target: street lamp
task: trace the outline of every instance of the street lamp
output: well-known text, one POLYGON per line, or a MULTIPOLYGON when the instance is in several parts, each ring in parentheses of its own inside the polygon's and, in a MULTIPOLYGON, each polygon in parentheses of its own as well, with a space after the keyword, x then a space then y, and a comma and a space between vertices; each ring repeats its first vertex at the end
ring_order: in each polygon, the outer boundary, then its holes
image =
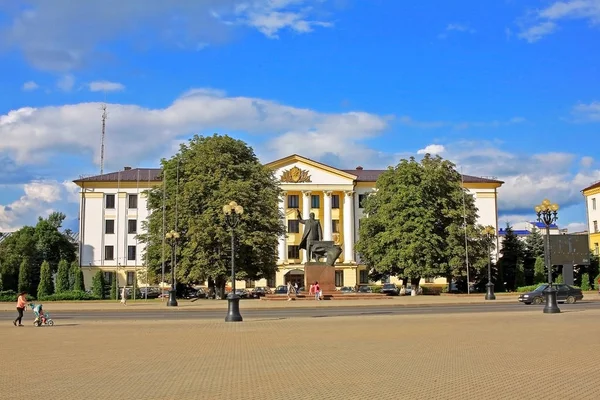
POLYGON ((535 206, 535 211, 537 215, 537 220, 545 225, 546 230, 544 258, 548 273, 548 288, 544 291, 545 295, 545 306, 543 310, 544 313, 559 313, 561 312, 557 304, 557 290, 552 285, 552 269, 550 257, 550 226, 558 219, 557 212, 559 208, 558 204, 554 203, 547 199, 544 199, 540 205, 535 206))
POLYGON ((494 226, 485 226, 484 231, 487 237, 488 255, 488 283, 486 284, 487 292, 486 290, 485 300, 495 300, 496 298, 494 291, 494 284, 492 283, 491 266, 491 241, 494 236, 496 232, 494 226))
POLYGON ((239 310, 239 297, 236 293, 235 278, 235 227, 237 226, 244 211, 243 207, 239 205, 234 201, 232 201, 228 204, 223 206, 223 211, 225 215, 225 221, 230 229, 231 235, 231 274, 232 290, 228 297, 228 312, 225 321, 228 322, 239 322, 244 321, 239 310))
POLYGON ((171 247, 171 288, 169 291, 169 299, 166 306, 174 307, 179 305, 176 298, 176 280, 175 276, 176 264, 176 252, 177 242, 180 237, 179 233, 173 230, 166 233, 165 238, 169 243, 171 247))

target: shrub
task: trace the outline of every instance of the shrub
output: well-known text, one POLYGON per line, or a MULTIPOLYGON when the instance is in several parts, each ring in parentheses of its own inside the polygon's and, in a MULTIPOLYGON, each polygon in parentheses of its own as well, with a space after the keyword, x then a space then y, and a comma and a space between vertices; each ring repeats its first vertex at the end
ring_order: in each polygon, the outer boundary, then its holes
POLYGON ((66 260, 61 260, 58 265, 57 273, 56 278, 56 285, 55 289, 56 293, 68 292, 70 290, 69 273, 69 266, 66 260))
POLYGON ((17 300, 18 295, 15 291, 11 290, 6 290, 8 291, 0 291, 0 302, 16 302, 17 300))
POLYGON ((422 294, 425 295, 439 295, 444 292, 444 289, 448 290, 447 289, 446 285, 421 285, 422 290, 422 294))
POLYGON ((21 263, 19 268, 18 283, 18 292, 27 292, 28 294, 32 292, 32 280, 33 276, 31 263, 28 258, 24 258, 21 263))
POLYGON ((564 283, 564 280, 562 274, 559 274, 554 283, 560 284, 564 283))
POLYGON ((537 285, 532 285, 519 287, 515 290, 518 292, 529 292, 534 290, 541 284, 535 284, 537 285))
POLYGON ((373 293, 380 293, 382 288, 382 286, 380 285, 371 285, 370 287, 373 293))
POLYGON ((53 294, 54 290, 54 285, 52 279, 52 275, 50 265, 47 261, 44 261, 41 266, 40 273, 40 281, 37 292, 37 297, 40 298, 53 294))
POLYGON ((105 299, 105 293, 104 289, 105 285, 104 276, 102 271, 98 271, 94 276, 92 280, 92 294, 97 297, 101 299, 105 299))
POLYGON ((584 273, 581 278, 581 290, 584 291, 588 291, 592 289, 590 285, 590 278, 588 273, 584 273))
POLYGON ((72 276, 73 281, 72 290, 85 292, 85 286, 83 274, 82 270, 77 261, 74 261, 71 265, 70 271, 70 275, 72 276))
POLYGON ((3 290, 3 286, 2 275, 0 272, 0 292, 3 290))
POLYGON ((543 257, 537 257, 535 261, 534 268, 534 282, 538 283, 542 283, 546 280, 545 275, 545 268, 544 261, 543 257))
POLYGON ((117 281, 118 277, 116 273, 114 273, 113 276, 112 283, 110 289, 110 299, 114 300, 118 300, 118 294, 119 296, 117 285, 117 281))
POLYGON ((39 298, 40 301, 75 301, 96 300, 101 300, 98 296, 81 291, 67 291, 65 292, 57 293, 39 298))

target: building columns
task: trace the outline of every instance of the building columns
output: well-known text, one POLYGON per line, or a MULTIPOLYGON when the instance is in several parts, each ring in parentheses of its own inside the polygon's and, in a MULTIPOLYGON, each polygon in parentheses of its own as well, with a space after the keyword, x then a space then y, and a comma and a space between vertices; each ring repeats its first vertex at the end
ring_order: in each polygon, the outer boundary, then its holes
POLYGON ((332 241, 332 202, 331 198, 332 192, 330 191, 324 191, 323 202, 324 207, 323 218, 323 240, 328 241, 332 241))
MULTIPOLYGON (((283 264, 287 263, 287 246, 286 242, 287 238, 287 234, 285 234, 279 238, 278 247, 278 258, 279 264, 283 264)), ((282 191, 279 201, 279 212, 287 232, 286 211, 286 207, 287 193, 282 191)))
MULTIPOLYGON (((305 219, 309 219, 310 212, 311 208, 311 191, 303 191, 302 214, 302 218, 305 219)), ((302 256, 302 263, 304 264, 309 261, 307 257, 307 255, 308 251, 304 250, 302 256)), ((305 227, 304 229, 303 227, 303 233, 304 231, 305 227)))
POLYGON ((354 263, 354 226, 353 222, 354 218, 354 200, 353 191, 344 191, 343 218, 344 247, 344 263, 354 263))

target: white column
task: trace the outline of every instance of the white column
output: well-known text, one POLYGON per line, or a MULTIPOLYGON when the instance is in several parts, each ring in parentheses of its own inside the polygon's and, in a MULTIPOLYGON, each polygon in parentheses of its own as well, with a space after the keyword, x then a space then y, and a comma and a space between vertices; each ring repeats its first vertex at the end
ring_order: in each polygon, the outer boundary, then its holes
POLYGON ((353 224, 354 218, 354 204, 353 191, 346 191, 344 195, 343 214, 344 250, 344 263, 349 263, 354 262, 354 228, 353 224))
MULTIPOLYGON (((287 247, 286 243, 287 235, 283 235, 283 236, 279 238, 278 249, 278 263, 283 264, 287 262, 287 247)), ((282 216, 282 221, 287 230, 286 207, 287 193, 282 191, 279 201, 279 211, 282 216)))
POLYGON ((331 199, 332 191, 324 191, 323 201, 324 205, 323 221, 323 235, 324 239, 322 240, 331 241, 332 239, 332 206, 331 199))
MULTIPOLYGON (((309 219, 309 217, 311 206, 311 191, 303 191, 302 218, 306 220, 307 219, 309 219)), ((306 263, 308 261, 307 256, 307 251, 305 251, 301 250, 302 254, 302 263, 306 263)), ((303 226, 302 235, 304 232, 304 228, 303 226)))

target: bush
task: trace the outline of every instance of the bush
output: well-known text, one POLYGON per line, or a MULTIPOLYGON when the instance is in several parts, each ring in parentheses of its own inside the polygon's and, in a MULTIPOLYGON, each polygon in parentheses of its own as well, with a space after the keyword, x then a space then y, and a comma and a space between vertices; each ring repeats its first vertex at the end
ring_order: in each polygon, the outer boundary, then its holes
POLYGON ((15 291, 11 290, 6 290, 8 291, 0 291, 0 302, 16 302, 17 300, 18 295, 15 291))
POLYGON ((110 299, 114 300, 118 300, 119 292, 118 294, 117 281, 118 277, 116 273, 114 273, 113 276, 112 283, 110 289, 110 299))
POLYGON ((104 289, 105 285, 104 276, 102 271, 98 271, 94 276, 92 280, 92 294, 97 297, 101 299, 105 299, 105 291, 104 289))
POLYGON ((380 293, 382 288, 382 286, 380 285, 371 285, 370 287, 373 293, 380 293))
POLYGON ((39 298, 40 301, 75 301, 96 300, 101 300, 98 296, 81 291, 67 291, 65 292, 57 293, 39 298))
POLYGON ((82 270, 77 261, 75 261, 71 264, 70 271, 70 275, 73 282, 71 290, 77 291, 81 291, 85 292, 85 287, 83 274, 82 270))
POLYGON ((422 294, 425 295, 442 295, 440 294, 444 292, 445 289, 447 292, 447 286, 445 285, 430 285, 424 286, 426 285, 421 285, 422 290, 422 294))
POLYGON ((584 273, 581 278, 581 290, 583 291, 587 291, 592 290, 591 286, 590 285, 590 278, 588 273, 584 273))
POLYGON ((564 280, 562 274, 559 274, 554 283, 561 284, 565 283, 564 282, 564 280))
POLYGON ((56 278, 56 285, 55 289, 56 293, 61 293, 70 291, 69 272, 69 266, 66 260, 61 260, 58 265, 57 273, 56 278))
POLYGON ((518 287, 516 290, 516 292, 530 292, 536 289, 540 284, 535 284, 537 285, 533 285, 518 287))
POLYGON ((52 279, 52 275, 50 265, 47 261, 44 261, 41 266, 40 275, 40 281, 37 292, 37 297, 40 298, 50 295, 54 293, 54 285, 52 279))
POLYGON ((545 273, 545 266, 543 257, 537 257, 535 261, 534 268, 534 282, 538 283, 542 283, 546 280, 545 273))
POLYGON ((24 258, 21 263, 19 268, 18 283, 18 292, 25 292, 29 294, 31 293, 33 288, 32 282, 33 278, 32 267, 30 262, 28 258, 24 258))

